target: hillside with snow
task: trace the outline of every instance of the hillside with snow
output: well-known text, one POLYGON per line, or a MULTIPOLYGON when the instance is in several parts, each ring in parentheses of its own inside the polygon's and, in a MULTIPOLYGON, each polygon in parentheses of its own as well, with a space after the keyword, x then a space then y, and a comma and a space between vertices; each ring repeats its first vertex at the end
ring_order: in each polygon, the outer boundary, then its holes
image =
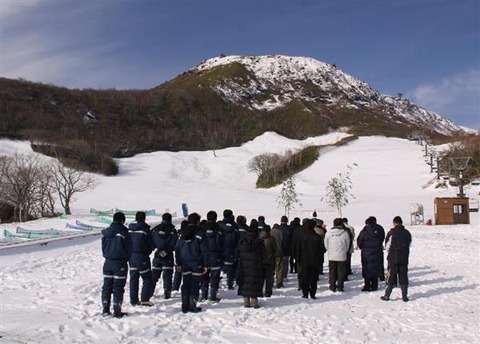
MULTIPOLYGON (((438 226, 410 225, 410 202, 422 203, 425 209, 425 219, 434 219, 433 198, 455 196, 456 188, 437 189, 430 183, 434 177, 425 161, 423 148, 408 140, 375 136, 360 138, 340 147, 323 152, 315 163, 295 177, 301 204, 289 216, 310 217, 314 209, 330 227, 337 214, 322 200, 328 180, 351 166, 354 198, 343 211, 358 234, 368 216, 374 215, 385 228, 390 229, 393 216, 400 215, 413 236, 409 269, 410 287, 410 303, 401 302, 399 289, 394 289, 391 302, 380 301, 384 285, 377 292, 365 293, 360 291, 362 285, 360 253, 357 249, 353 255, 353 274, 345 285, 345 293, 334 293, 328 290, 327 274, 320 276, 316 300, 305 300, 297 290, 296 275, 291 273, 284 289, 274 289, 273 297, 260 299, 260 309, 245 309, 235 291, 227 290, 223 282, 218 296, 223 300, 216 305, 205 301, 199 314, 181 314, 180 309, 180 293, 174 293, 172 299, 164 300, 161 286, 157 286, 154 306, 149 308, 133 307, 128 304, 128 285, 123 308, 130 314, 123 319, 103 318, 101 312, 102 259, 98 230, 92 230, 90 236, 38 245, 0 249, 1 302, 0 333, 2 343, 221 343, 428 343, 476 343, 480 334, 480 270, 479 213, 471 213, 471 225, 438 226)), ((117 160, 121 171, 117 177, 96 176, 100 184, 95 189, 79 194, 72 206, 72 216, 38 220, 24 223, 0 224, 0 229, 13 231, 19 226, 31 229, 53 229, 76 231, 65 226, 80 221, 97 226, 105 226, 89 209, 155 209, 160 213, 167 210, 181 215, 181 203, 187 203, 190 212, 197 212, 203 217, 212 209, 221 214, 224 208, 231 208, 235 215, 244 215, 249 219, 264 214, 269 224, 277 223, 283 213, 276 203, 281 186, 269 189, 255 189, 256 176, 247 170, 247 163, 252 157, 265 152, 278 153, 311 145, 335 143, 348 134, 337 132, 301 140, 291 140, 270 131, 240 146, 213 151, 147 153, 117 160)), ((0 155, 10 155, 16 152, 31 152, 28 143, 0 139, 0 155)), ((475 186, 466 188, 467 195, 478 199, 480 190, 475 186)), ((159 217, 147 217, 147 222, 154 223, 159 217)))
POLYGON ((411 103, 408 99, 383 95, 364 82, 344 72, 335 65, 316 60, 312 58, 280 55, 268 55, 266 56, 222 56, 209 59, 194 67, 193 71, 204 71, 221 66, 226 66, 237 63, 242 65, 251 73, 247 81, 234 78, 218 81, 214 87, 219 94, 230 101, 259 110, 271 111, 278 108, 284 107, 293 100, 301 100, 307 102, 318 102, 325 103, 332 107, 342 107, 359 110, 366 108, 375 109, 382 108, 387 114, 385 121, 403 120, 448 136, 463 129, 445 117, 411 103), (264 96, 273 93, 271 97, 264 96))

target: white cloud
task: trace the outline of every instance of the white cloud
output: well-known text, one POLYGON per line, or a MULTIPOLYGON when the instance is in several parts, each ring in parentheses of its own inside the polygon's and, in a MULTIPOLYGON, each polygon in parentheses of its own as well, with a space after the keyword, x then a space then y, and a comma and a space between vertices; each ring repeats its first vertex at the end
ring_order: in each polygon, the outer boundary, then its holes
POLYGON ((472 70, 465 73, 460 73, 448 78, 445 78, 438 83, 427 84, 421 85, 412 91, 412 99, 427 106, 443 106, 450 105, 467 97, 473 95, 477 97, 477 101, 480 96, 480 70, 472 70))
POLYGON ((448 116, 459 124, 472 125, 476 127, 480 124, 480 70, 469 70, 469 71, 452 75, 443 79, 438 82, 420 85, 413 90, 407 93, 407 97, 411 99, 419 105, 448 116))
POLYGON ((4 20, 4 19, 13 15, 27 8, 34 6, 39 3, 39 0, 4 0, 0 1, 0 20, 4 20))

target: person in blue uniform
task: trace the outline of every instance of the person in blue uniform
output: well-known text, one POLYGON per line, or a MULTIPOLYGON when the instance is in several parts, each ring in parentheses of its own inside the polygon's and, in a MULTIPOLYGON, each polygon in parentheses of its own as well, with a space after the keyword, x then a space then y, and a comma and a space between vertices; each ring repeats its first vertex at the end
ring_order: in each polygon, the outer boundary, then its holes
POLYGON ((150 259, 150 255, 155 247, 150 227, 146 222, 146 213, 140 210, 136 215, 135 221, 128 226, 133 248, 133 252, 129 261, 130 281, 130 301, 131 305, 153 306, 154 304, 150 300, 150 298, 153 294, 155 283, 154 285, 150 259), (139 284, 140 276, 142 279, 142 287, 139 301, 139 284))
POLYGON ((174 252, 178 237, 175 227, 172 223, 172 216, 169 212, 162 215, 162 222, 151 230, 156 249, 153 260, 153 267, 154 291, 156 284, 162 275, 163 273, 163 280, 164 298, 169 300, 173 288, 172 283, 174 268, 174 252))
POLYGON ((132 254, 132 243, 130 235, 127 228, 124 224, 125 222, 125 215, 121 212, 114 213, 112 225, 102 231, 102 240, 101 238, 102 253, 105 260, 103 267, 103 279, 102 294, 103 316, 111 315, 110 309, 112 296, 113 293, 113 317, 120 318, 128 314, 122 311, 122 306, 128 270, 128 262, 132 254))
POLYGON ((183 282, 181 287, 182 309, 183 313, 191 312, 195 313, 201 311, 201 308, 197 306, 200 284, 202 276, 208 271, 208 263, 209 259, 207 242, 198 233, 200 229, 199 225, 200 221, 200 217, 197 213, 193 213, 188 216, 188 226, 183 230, 180 238, 176 246, 175 252, 176 266, 177 270, 182 272, 182 278, 183 282))

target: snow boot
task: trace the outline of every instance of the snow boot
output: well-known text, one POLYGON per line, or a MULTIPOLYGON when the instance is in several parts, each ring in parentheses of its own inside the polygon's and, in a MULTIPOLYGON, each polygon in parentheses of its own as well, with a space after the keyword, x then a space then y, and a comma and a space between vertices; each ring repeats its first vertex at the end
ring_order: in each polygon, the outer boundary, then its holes
POLYGON ((385 295, 380 297, 382 298, 381 299, 385 301, 389 301, 390 300, 390 296, 394 286, 392 285, 394 284, 388 284, 386 289, 385 291, 385 295))
POLYGON ((141 304, 139 305, 144 306, 151 307, 155 305, 152 301, 143 301, 139 303, 141 304))
POLYGON ((110 308, 105 306, 103 307, 102 316, 105 317, 109 316, 111 315, 110 308))
POLYGON ((257 297, 253 297, 251 298, 250 299, 250 303, 252 307, 256 309, 260 308, 258 301, 258 298, 257 297))
POLYGON ((188 313, 190 309, 190 305, 188 296, 186 296, 182 295, 181 300, 182 298, 182 303, 181 307, 182 313, 188 313))
POLYGON ((195 313, 201 312, 202 310, 202 308, 201 307, 197 307, 197 300, 193 297, 189 297, 189 311, 195 313))
POLYGON ((164 299, 170 299, 171 297, 171 291, 165 290, 164 293, 164 299))
POLYGON ((248 297, 244 297, 243 299, 244 303, 244 307, 246 308, 250 308, 251 306, 250 302, 250 298, 248 297))
POLYGON ((409 300, 408 296, 407 298, 408 286, 406 285, 401 285, 400 288, 401 286, 402 295, 402 299, 404 302, 408 302, 409 300))
POLYGON ((122 318, 128 314, 126 313, 121 311, 121 305, 119 306, 114 306, 114 312, 113 317, 118 318, 122 318))

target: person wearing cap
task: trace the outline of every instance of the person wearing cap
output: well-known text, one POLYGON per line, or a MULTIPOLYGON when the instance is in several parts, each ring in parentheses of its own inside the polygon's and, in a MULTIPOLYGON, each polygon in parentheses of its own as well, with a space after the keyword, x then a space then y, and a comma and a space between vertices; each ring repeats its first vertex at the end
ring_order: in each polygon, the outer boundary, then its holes
POLYGON ((172 288, 172 281, 174 269, 174 253, 176 244, 178 237, 175 227, 172 223, 172 216, 169 212, 162 215, 162 222, 152 229, 152 233, 153 239, 156 249, 152 263, 153 267, 153 276, 154 284, 152 292, 153 293, 158 282, 163 272, 163 280, 164 298, 168 300, 171 296, 172 288))
POLYGON ((102 253, 105 260, 103 267, 103 283, 101 296, 103 308, 102 316, 106 316, 111 315, 110 308, 112 295, 113 293, 113 317, 120 318, 128 314, 122 311, 122 306, 128 270, 128 262, 132 255, 132 241, 128 229, 124 225, 126 218, 122 212, 118 212, 113 215, 113 221, 111 225, 102 231, 102 240, 101 238, 102 253))

